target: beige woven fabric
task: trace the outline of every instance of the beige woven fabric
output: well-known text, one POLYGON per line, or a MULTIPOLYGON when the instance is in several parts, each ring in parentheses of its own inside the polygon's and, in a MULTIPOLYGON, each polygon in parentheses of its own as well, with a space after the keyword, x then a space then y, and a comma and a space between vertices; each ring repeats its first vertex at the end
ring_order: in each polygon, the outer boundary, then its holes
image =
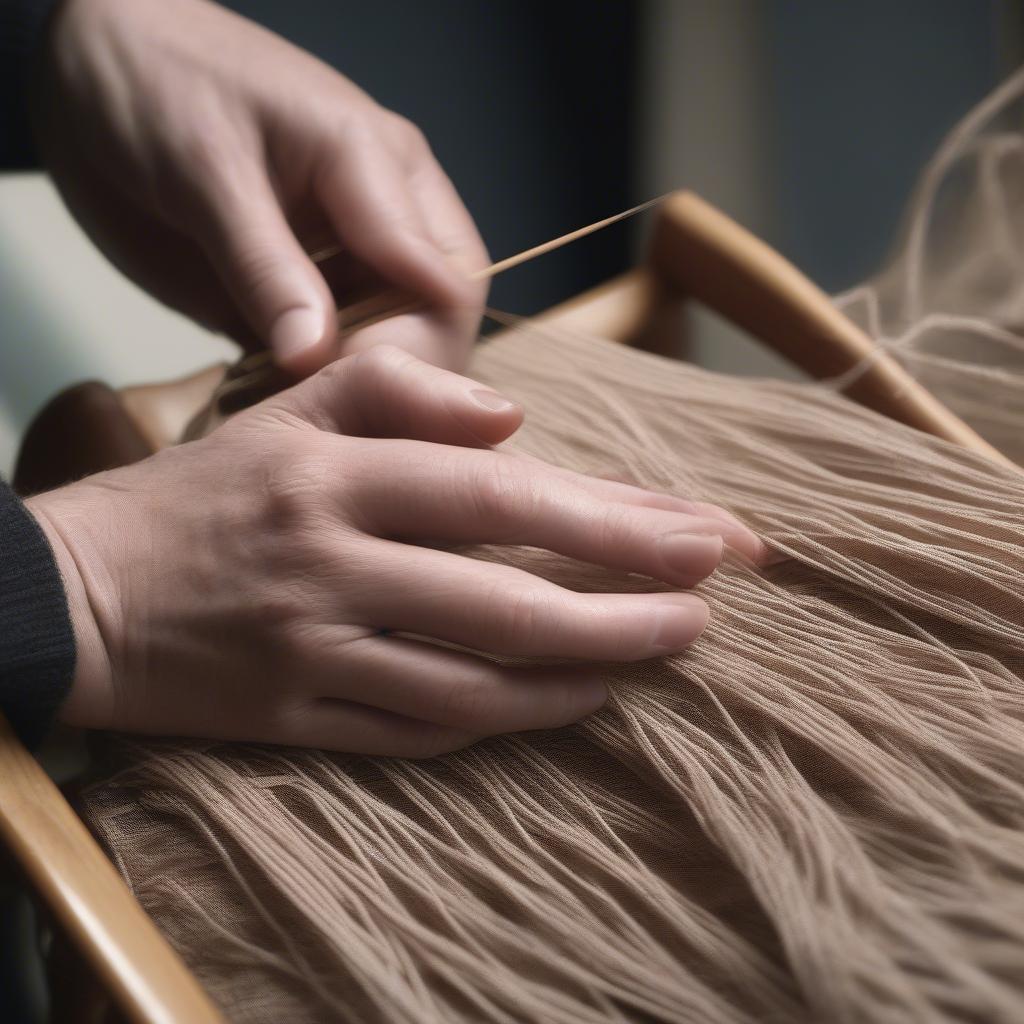
MULTIPOLYGON (((119 769, 87 793, 87 814, 145 906, 233 1021, 511 1022, 1020 1021, 1024 1008, 1024 477, 883 419, 818 386, 724 378, 594 339, 527 331, 483 346, 473 371, 529 410, 517 447, 566 466, 721 503, 793 558, 764 572, 733 559, 700 589, 713 608, 712 625, 689 652, 661 662, 606 669, 614 694, 605 710, 571 729, 492 739, 462 752, 419 763, 205 743, 110 741, 119 769)), ((524 549, 488 550, 478 555, 530 567, 575 588, 649 588, 654 584, 524 549)), ((1019 442, 1020 409, 996 416, 1004 443, 1019 442)), ((1012 394, 1020 379, 1000 362, 999 395, 1012 394)), ((993 316, 983 329, 1008 330, 993 316)))

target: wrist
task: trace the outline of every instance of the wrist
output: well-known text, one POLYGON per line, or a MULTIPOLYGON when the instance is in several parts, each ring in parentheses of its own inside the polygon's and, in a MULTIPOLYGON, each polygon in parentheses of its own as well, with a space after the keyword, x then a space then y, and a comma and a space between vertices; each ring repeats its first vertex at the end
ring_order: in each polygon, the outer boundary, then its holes
POLYGON ((83 568, 65 532, 74 529, 75 515, 70 513, 62 491, 54 491, 27 499, 24 504, 36 521, 49 543, 65 588, 69 614, 75 639, 76 659, 71 689, 59 710, 58 717, 69 724, 87 727, 101 727, 112 718, 112 674, 111 661, 98 619, 87 579, 90 574, 83 568))

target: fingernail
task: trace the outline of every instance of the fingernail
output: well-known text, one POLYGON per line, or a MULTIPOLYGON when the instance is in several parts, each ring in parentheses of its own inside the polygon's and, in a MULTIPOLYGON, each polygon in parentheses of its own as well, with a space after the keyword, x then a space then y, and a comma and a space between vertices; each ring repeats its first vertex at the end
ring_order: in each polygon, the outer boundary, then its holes
POLYGON ((480 390, 475 390, 469 393, 475 402, 489 411, 504 412, 517 408, 519 404, 492 391, 480 390))
POLYGON ((659 548, 666 564, 673 573, 682 578, 697 580, 702 579, 711 574, 722 560, 724 548, 723 538, 718 535, 697 535, 683 531, 666 534, 660 539, 659 548))
POLYGON ((673 603, 661 610, 652 641, 652 650, 654 655, 675 653, 687 647, 702 633, 710 618, 710 609, 700 598, 690 595, 674 595, 673 603))
POLYGON ((314 346, 320 341, 324 326, 322 316, 311 309, 299 306, 284 313, 273 324, 270 334, 270 344, 273 351, 279 359, 290 360, 314 346))

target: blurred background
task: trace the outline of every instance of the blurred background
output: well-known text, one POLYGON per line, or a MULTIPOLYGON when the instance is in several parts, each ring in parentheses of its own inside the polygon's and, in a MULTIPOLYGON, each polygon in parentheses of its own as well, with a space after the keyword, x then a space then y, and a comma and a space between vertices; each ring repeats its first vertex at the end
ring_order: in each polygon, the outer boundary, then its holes
MULTIPOLYGON (((893 237, 901 207, 917 172, 950 125, 1023 60, 1022 0, 639 0, 561 0, 376 0, 371 4, 340 4, 333 0, 236 0, 228 5, 272 28, 336 66, 384 103, 420 124, 471 210, 496 259, 675 187, 693 187, 777 247, 829 291, 844 289, 878 267, 893 237)), ((19 434, 34 411, 59 387, 92 376, 116 384, 160 380, 224 358, 232 347, 157 306, 102 262, 68 217, 42 175, 6 175, 0 183, 0 472, 9 472, 19 434)), ((511 273, 495 282, 491 304, 517 314, 533 313, 623 269, 638 256, 643 224, 632 222, 511 273)), ((776 363, 705 315, 696 320, 691 355, 705 365, 745 373, 777 372, 776 363)))
MULTIPOLYGON (((335 0, 238 0, 228 5, 269 26, 339 68, 381 101, 420 124, 476 219, 494 258, 502 257, 671 189, 692 187, 762 236, 831 292, 846 288, 877 269, 896 233, 901 207, 922 164, 954 121, 1024 60, 1024 0, 561 0, 387 0, 343 4, 335 0)), ((94 377, 116 385, 165 379, 231 356, 232 347, 155 304, 104 263, 77 229, 42 175, 0 175, 0 474, 9 473, 20 434, 35 411, 58 389, 94 377)), ((494 285, 491 304, 510 312, 529 315, 627 268, 641 252, 643 224, 633 221, 503 276, 494 285)), ((706 314, 692 324, 691 356, 706 366, 742 373, 786 372, 706 314)), ((0 982, 42 991, 28 938, 4 957, 0 982)), ((0 930, 29 935, 27 902, 0 874, 0 930)), ((40 1019, 38 998, 0 994, 2 1020, 40 1019)))

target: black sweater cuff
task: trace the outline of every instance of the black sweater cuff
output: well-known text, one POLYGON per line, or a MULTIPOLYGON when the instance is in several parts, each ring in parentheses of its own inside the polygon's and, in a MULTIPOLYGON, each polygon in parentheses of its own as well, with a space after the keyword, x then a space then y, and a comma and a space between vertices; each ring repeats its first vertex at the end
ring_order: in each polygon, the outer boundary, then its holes
POLYGON ((64 586, 49 543, 35 519, 6 484, 0 481, 0 707, 16 732, 30 748, 37 746, 49 729, 57 709, 70 687, 75 665, 75 646, 64 586))
POLYGON ((0 169, 7 170, 33 169, 39 166, 30 126, 29 95, 33 63, 36 59, 45 21, 56 0, 0 0, 0 169))

